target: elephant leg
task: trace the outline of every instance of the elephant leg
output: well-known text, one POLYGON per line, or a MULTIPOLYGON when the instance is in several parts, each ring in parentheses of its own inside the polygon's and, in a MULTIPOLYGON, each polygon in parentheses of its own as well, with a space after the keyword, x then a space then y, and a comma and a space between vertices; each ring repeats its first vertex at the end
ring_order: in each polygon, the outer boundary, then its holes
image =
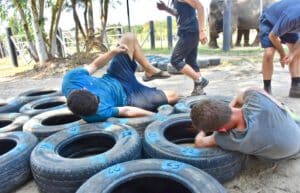
POLYGON ((237 37, 235 46, 237 47, 241 47, 241 42, 243 34, 243 30, 238 29, 237 33, 237 37))
POLYGON ((244 37, 244 47, 249 47, 250 46, 249 41, 250 30, 248 29, 243 31, 245 32, 243 33, 244 37))
POLYGON ((251 45, 251 46, 255 47, 259 46, 260 42, 259 37, 259 29, 256 29, 257 33, 255 39, 251 45))
POLYGON ((218 35, 214 35, 214 33, 210 33, 210 35, 209 44, 208 44, 210 48, 217 49, 215 48, 219 48, 217 41, 218 35))

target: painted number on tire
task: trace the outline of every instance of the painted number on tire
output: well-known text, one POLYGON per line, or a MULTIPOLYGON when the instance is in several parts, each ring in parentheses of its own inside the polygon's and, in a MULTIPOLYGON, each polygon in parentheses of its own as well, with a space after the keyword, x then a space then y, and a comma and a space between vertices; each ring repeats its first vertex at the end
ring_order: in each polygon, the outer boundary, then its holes
POLYGON ((39 149, 43 150, 50 151, 54 150, 54 148, 53 144, 52 144, 48 142, 41 142, 39 148, 39 149))
POLYGON ((188 156, 199 156, 200 154, 200 150, 199 150, 195 148, 180 148, 180 151, 183 155, 188 156))
POLYGON ((107 160, 105 156, 103 155, 96 155, 98 156, 93 156, 88 159, 93 163, 95 163, 98 164, 96 163, 105 164, 107 160))
POLYGON ((115 165, 110 167, 105 170, 105 173, 107 177, 110 177, 119 175, 125 171, 125 169, 121 164, 117 164, 115 165))
POLYGON ((185 167, 185 164, 180 162, 168 160, 164 161, 163 161, 161 165, 161 168, 164 170, 169 170, 177 172, 181 170, 185 167))
POLYGON ((146 137, 148 138, 146 138, 150 143, 154 143, 160 140, 159 134, 156 132, 149 132, 146 137))

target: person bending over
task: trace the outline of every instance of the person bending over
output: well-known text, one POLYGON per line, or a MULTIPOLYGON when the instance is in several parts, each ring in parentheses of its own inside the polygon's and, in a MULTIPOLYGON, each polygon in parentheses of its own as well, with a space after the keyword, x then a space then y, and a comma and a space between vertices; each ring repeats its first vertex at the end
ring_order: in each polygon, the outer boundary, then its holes
POLYGON ((211 99, 204 100, 196 104, 192 107, 191 114, 192 123, 195 128, 200 131, 195 138, 195 147, 210 147, 219 145, 221 148, 234 151, 238 151, 245 154, 248 154, 271 160, 277 160, 289 157, 299 153, 300 149, 300 129, 299 118, 294 114, 284 105, 277 101, 263 90, 253 88, 241 93, 229 104, 211 99), (213 135, 205 136, 208 132, 213 132, 213 135), (295 121, 296 117, 299 120, 295 121))
POLYGON ((272 93, 271 84, 272 77, 273 71, 273 62, 275 51, 279 51, 280 59, 281 66, 288 65, 291 79, 291 85, 289 93, 290 97, 300 98, 300 43, 299 39, 300 27, 300 0, 281 0, 283 1, 276 2, 272 4, 264 10, 260 18, 260 22, 259 26, 260 30, 259 35, 262 47, 264 48, 264 52, 262 66, 263 81, 264 85, 264 89, 270 94, 272 93), (286 54, 281 44, 285 42, 289 50, 289 54, 286 54))
POLYGON ((147 87, 138 82, 134 74, 137 67, 135 60, 140 63, 145 70, 145 76, 159 78, 167 78, 171 76, 166 72, 163 72, 152 66, 145 57, 135 36, 130 33, 126 33, 121 37, 119 44, 116 48, 101 55, 90 64, 80 68, 76 68, 70 71, 64 76, 62 84, 62 94, 67 97, 67 107, 76 115, 80 115, 86 122, 93 122, 104 121, 110 117, 134 117, 152 115, 158 106, 170 103, 174 103, 180 98, 175 91, 163 91, 155 88, 147 87), (111 59, 111 62, 106 74, 101 77, 91 76, 96 70, 106 65, 111 59))

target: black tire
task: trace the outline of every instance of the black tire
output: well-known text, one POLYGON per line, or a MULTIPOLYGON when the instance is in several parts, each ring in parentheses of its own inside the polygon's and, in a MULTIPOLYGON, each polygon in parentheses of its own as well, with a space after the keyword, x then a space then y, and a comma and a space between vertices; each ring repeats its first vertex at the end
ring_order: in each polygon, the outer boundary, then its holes
POLYGON ((200 70, 202 68, 207 68, 209 65, 210 61, 207 59, 199 59, 197 62, 199 66, 200 70))
POLYGON ((141 141, 136 131, 131 127, 123 125, 116 125, 106 122, 102 123, 92 124, 86 124, 79 127, 70 128, 57 133, 45 139, 35 147, 31 155, 31 166, 33 175, 40 191, 40 192, 51 193, 67 193, 74 192, 89 178, 98 172, 112 165, 122 162, 140 158, 141 152, 141 141))
POLYGON ((158 61, 157 66, 157 68, 158 68, 163 71, 167 71, 168 69, 169 59, 165 59, 158 61))
POLYGON ((167 66, 167 71, 171 74, 181 74, 183 73, 177 70, 177 69, 172 66, 173 65, 169 63, 167 66))
POLYGON ((38 141, 36 137, 30 133, 22 132, 17 131, 17 132, 0 133, 0 170, 1 171, 0 176, 0 193, 7 193, 12 191, 16 189, 27 181, 31 178, 30 161, 29 162, 31 152, 37 143, 38 141))
POLYGON ((22 130, 23 124, 24 124, 28 121, 30 117, 26 115, 24 115, 20 113, 0 113, 0 133, 5 132, 15 131, 22 130))
POLYGON ((60 96, 62 92, 54 89, 49 89, 41 88, 39 89, 34 89, 26 91, 20 94, 19 94, 17 98, 25 98, 22 100, 26 100, 28 102, 42 98, 46 97, 55 96, 60 96))
POLYGON ((116 124, 125 124, 130 126, 134 128, 139 134, 142 138, 144 135, 144 131, 147 126, 152 122, 158 119, 162 119, 168 115, 171 115, 174 111, 174 107, 170 105, 163 105, 158 108, 158 113, 157 113, 153 116, 148 116, 132 118, 119 118, 113 117, 108 119, 107 121, 116 124))
POLYGON ((41 99, 35 100, 26 104, 20 108, 20 112, 27 115, 32 117, 32 116, 45 112, 49 111, 66 107, 66 98, 63 96, 54 96, 52 97, 46 97, 41 99))
POLYGON ((28 102, 29 101, 22 97, 15 97, 17 98, 12 98, 8 100, 4 101, 3 100, 0 104, 0 113, 8 113, 19 112, 19 110, 22 106, 28 102))
POLYGON ((86 123, 86 122, 78 116, 74 115, 67 107, 50 111, 39 114, 33 117, 23 125, 23 131, 31 132, 41 140, 59 131, 73 127, 81 127, 79 126, 86 123))
POLYGON ((209 65, 212 66, 216 66, 221 64, 221 59, 219 58, 210 58, 209 61, 209 65))
POLYGON ((213 148, 194 148, 192 145, 197 132, 196 130, 192 128, 192 123, 189 114, 173 114, 163 121, 158 120, 150 124, 146 129, 143 143, 145 155, 152 158, 156 158, 176 160, 191 164, 192 165, 203 170, 217 179, 218 181, 223 183, 232 179, 238 174, 241 169, 244 156, 240 153, 227 151, 217 147, 213 148))
POLYGON ((114 165, 100 172, 89 179, 78 189, 77 193, 226 193, 226 190, 212 177, 199 169, 184 163, 172 160, 148 159, 136 160, 114 165))
POLYGON ((210 98, 214 99, 218 101, 222 101, 228 104, 229 104, 232 99, 233 98, 229 96, 213 95, 202 95, 198 96, 189 96, 181 99, 176 103, 174 107, 175 107, 175 113, 189 113, 191 110, 192 106, 204 99, 206 99, 210 98))

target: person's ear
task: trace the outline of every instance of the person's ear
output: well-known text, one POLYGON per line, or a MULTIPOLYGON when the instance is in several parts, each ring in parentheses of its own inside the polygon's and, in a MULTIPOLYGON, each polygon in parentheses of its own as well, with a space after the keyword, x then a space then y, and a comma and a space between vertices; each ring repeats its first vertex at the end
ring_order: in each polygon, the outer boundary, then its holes
POLYGON ((227 132, 227 129, 224 127, 220 127, 222 128, 219 128, 215 131, 222 132, 227 132))

